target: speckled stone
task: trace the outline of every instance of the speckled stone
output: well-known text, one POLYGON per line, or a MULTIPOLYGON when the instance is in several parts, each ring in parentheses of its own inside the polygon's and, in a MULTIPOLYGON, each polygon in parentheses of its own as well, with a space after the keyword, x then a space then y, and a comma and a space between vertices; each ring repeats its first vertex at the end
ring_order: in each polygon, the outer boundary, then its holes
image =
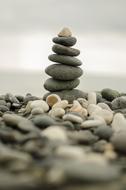
POLYGON ((52 40, 54 43, 66 46, 69 46, 67 47, 75 45, 77 40, 75 37, 54 37, 52 40))
MULTIPOLYGON (((65 90, 57 92, 53 92, 54 95, 55 94, 59 95, 61 99, 68 100, 69 103, 71 103, 78 98, 85 98, 87 95, 88 94, 84 92, 77 89, 72 89, 74 90, 65 90)), ((52 94, 52 93, 48 92, 50 93, 46 93, 43 97, 44 101, 45 100, 47 96, 52 94)))
POLYGON ((53 92, 54 91, 69 90, 70 90, 77 87, 79 85, 80 81, 79 79, 76 79, 68 81, 56 80, 52 78, 50 78, 46 80, 44 84, 44 88, 49 91, 53 92))
POLYGON ((126 108, 126 96, 123 96, 115 98, 112 102, 112 108, 113 110, 117 109, 121 109, 126 108))
POLYGON ((61 55, 74 56, 78 56, 80 54, 80 50, 73 48, 67 47, 59 44, 55 44, 54 46, 53 44, 52 51, 55 53, 61 55))
POLYGON ((50 55, 49 55, 48 59, 51 61, 64 64, 65 65, 75 66, 79 66, 82 65, 82 62, 78 59, 74 57, 63 55, 52 54, 50 55))
POLYGON ((73 80, 79 77, 83 74, 83 70, 81 68, 77 67, 71 66, 60 64, 55 64, 48 66, 45 70, 46 74, 47 74, 54 78, 54 79, 61 80, 73 80))

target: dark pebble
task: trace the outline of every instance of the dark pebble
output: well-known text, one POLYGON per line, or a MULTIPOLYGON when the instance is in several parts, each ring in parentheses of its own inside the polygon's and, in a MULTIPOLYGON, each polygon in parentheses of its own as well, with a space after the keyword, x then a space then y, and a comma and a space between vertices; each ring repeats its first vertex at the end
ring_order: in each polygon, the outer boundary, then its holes
POLYGON ((118 109, 122 109, 126 108, 126 96, 120 96, 122 97, 115 98, 112 102, 112 108, 113 110, 118 109))
POLYGON ((54 37, 52 40, 54 43, 66 46, 69 46, 67 47, 75 45, 77 40, 75 37, 54 37))
POLYGON ((53 91, 51 92, 55 91, 68 90, 70 90, 77 87, 79 85, 80 81, 79 79, 76 79, 68 81, 56 80, 52 78, 50 78, 46 80, 44 84, 44 88, 49 91, 53 91))
POLYGON ((107 88, 106 88, 101 91, 102 97, 109 101, 111 101, 118 97, 120 94, 118 91, 107 88))
POLYGON ((111 127, 112 126, 103 125, 101 126, 100 126, 96 128, 95 129, 94 134, 96 135, 101 139, 109 140, 111 137, 113 133, 113 131, 111 127))
POLYGON ((77 49, 64 46, 63 45, 55 44, 54 46, 53 44, 52 51, 55 53, 61 55, 75 56, 78 56, 80 54, 80 50, 77 49))
POLYGON ((34 117, 32 120, 32 121, 34 124, 35 125, 40 128, 43 129, 52 125, 56 125, 57 123, 54 119, 47 115, 41 115, 34 117))
POLYGON ((117 132, 119 133, 114 133, 114 134, 111 139, 111 141, 116 151, 118 151, 122 153, 126 153, 126 130, 122 131, 117 132))
POLYGON ((93 149, 96 153, 97 152, 103 153, 105 150, 107 143, 107 141, 103 140, 99 140, 99 141, 93 144, 93 149))
POLYGON ((50 58, 48 59, 54 62, 61 63, 65 65, 76 66, 74 67, 79 66, 83 65, 82 64, 82 62, 78 59, 74 57, 63 55, 51 54, 51 56, 50 54, 48 58, 50 58))
POLYGON ((11 93, 7 93, 5 96, 5 100, 8 102, 15 103, 19 103, 18 99, 13 95, 11 93))
POLYGON ((0 105, 0 111, 3 112, 9 111, 9 108, 8 107, 4 105, 0 105))
POLYGON ((71 66, 60 64, 55 64, 48 66, 45 70, 46 74, 47 74, 55 79, 60 80, 73 80, 80 77, 83 73, 83 70, 81 68, 77 67, 71 66))

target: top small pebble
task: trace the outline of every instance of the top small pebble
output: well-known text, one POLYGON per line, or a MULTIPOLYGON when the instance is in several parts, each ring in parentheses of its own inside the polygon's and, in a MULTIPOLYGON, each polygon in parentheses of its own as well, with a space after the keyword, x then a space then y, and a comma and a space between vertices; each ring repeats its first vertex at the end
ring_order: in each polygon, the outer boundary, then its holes
POLYGON ((72 35, 72 33, 69 28, 65 27, 58 33, 59 38, 60 37, 71 37, 72 35))

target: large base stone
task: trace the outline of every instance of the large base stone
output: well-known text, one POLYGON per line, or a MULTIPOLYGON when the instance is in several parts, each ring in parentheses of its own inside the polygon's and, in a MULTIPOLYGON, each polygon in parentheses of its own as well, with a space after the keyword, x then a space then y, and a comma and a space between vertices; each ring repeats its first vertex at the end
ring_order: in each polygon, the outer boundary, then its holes
POLYGON ((51 94, 55 94, 59 95, 61 99, 68 100, 69 103, 71 103, 78 98, 87 98, 87 93, 84 92, 77 89, 72 89, 74 90, 65 90, 57 92, 52 92, 46 93, 43 97, 44 100, 46 100, 46 97, 51 94))

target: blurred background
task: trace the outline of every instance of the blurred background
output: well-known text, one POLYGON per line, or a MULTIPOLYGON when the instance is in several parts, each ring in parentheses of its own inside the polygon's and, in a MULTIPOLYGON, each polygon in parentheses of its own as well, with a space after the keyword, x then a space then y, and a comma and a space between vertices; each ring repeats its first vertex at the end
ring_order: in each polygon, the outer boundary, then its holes
POLYGON ((0 0, 0 94, 3 94, 7 92, 11 92, 17 94, 21 93, 25 94, 28 92, 41 96, 45 92, 43 88, 43 83, 49 77, 44 73, 44 69, 52 63, 48 59, 48 55, 51 54, 52 38, 64 27, 69 27, 72 31, 74 36, 76 36, 78 40, 74 48, 78 48, 82 51, 79 57, 83 62, 82 68, 84 71, 84 75, 81 79, 81 83, 79 88, 86 91, 99 90, 106 87, 114 88, 115 90, 126 91, 125 79, 126 73, 126 13, 125 9, 126 5, 126 0, 48 0, 44 1, 40 0, 0 0))

